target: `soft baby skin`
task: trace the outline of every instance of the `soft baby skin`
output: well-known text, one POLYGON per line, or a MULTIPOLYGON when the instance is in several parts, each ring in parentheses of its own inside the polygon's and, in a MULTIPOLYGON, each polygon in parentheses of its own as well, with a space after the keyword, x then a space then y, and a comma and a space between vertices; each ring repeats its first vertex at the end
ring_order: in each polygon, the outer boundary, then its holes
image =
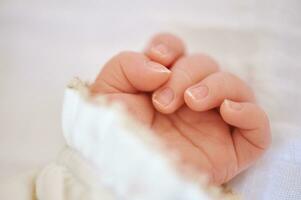
POLYGON ((247 168, 262 155, 271 143, 271 137, 268 117, 260 106, 256 104, 255 97, 250 87, 243 80, 228 72, 220 71, 217 63, 211 58, 203 54, 197 54, 189 55, 185 54, 185 44, 178 38, 170 34, 158 34, 151 40, 144 53, 128 51, 120 53, 107 62, 93 84, 89 88, 94 95, 106 96, 109 100, 122 102, 133 116, 156 133, 169 148, 175 150, 180 154, 181 160, 184 164, 192 166, 200 172, 207 174, 211 183, 218 185, 223 184, 247 168))

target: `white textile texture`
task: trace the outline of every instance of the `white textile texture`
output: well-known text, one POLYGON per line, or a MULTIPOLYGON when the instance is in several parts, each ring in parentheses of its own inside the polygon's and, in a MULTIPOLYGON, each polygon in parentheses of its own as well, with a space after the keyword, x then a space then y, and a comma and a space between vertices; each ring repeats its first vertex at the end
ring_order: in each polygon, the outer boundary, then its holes
POLYGON ((257 199, 270 200, 268 199, 279 200, 294 200, 301 199, 301 129, 287 124, 282 124, 277 126, 277 128, 274 132, 273 144, 271 148, 255 165, 232 181, 231 184, 235 191, 239 191, 243 198, 247 200, 257 199))

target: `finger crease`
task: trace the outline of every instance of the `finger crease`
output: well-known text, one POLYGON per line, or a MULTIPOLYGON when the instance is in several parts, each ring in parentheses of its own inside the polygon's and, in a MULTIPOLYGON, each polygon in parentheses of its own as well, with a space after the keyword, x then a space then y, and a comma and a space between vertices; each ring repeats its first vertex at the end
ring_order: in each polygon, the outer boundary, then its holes
MULTIPOLYGON (((212 169, 215 171, 214 165, 212 160, 210 159, 208 155, 202 147, 194 143, 190 138, 180 131, 180 128, 177 127, 176 122, 175 124, 173 120, 171 120, 172 123, 175 127, 181 136, 185 138, 187 140, 196 148, 202 153, 203 153, 210 164, 212 169)), ((187 121, 186 123, 176 112, 175 114, 180 121, 186 125, 187 125, 187 121)), ((195 131, 200 132, 200 131, 193 127, 192 127, 195 131)), ((213 174, 215 174, 214 172, 213 174)))
POLYGON ((127 75, 124 70, 124 64, 123 66, 120 60, 118 60, 118 63, 121 69, 121 71, 127 82, 130 86, 131 87, 135 90, 135 91, 131 93, 137 93, 137 89, 136 89, 128 78, 127 75))
POLYGON ((265 148, 258 145, 254 143, 254 142, 244 135, 244 133, 242 133, 241 129, 236 129, 237 132, 239 132, 237 133, 241 135, 243 139, 244 139, 250 144, 258 149, 262 151, 266 149, 265 148))

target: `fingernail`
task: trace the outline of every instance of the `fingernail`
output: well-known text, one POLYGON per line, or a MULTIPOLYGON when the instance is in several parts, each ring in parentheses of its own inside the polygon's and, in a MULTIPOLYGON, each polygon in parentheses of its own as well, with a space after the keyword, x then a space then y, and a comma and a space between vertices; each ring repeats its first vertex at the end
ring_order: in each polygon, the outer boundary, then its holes
POLYGON ((208 87, 204 85, 199 85, 201 86, 192 87, 194 88, 189 88, 186 92, 193 100, 198 101, 204 98, 208 95, 208 87))
POLYGON ((170 88, 166 88, 164 89, 158 93, 155 93, 153 99, 153 100, 159 104, 164 107, 170 104, 174 98, 174 93, 172 89, 170 88))
POLYGON ((169 50, 167 46, 166 45, 161 43, 162 44, 157 44, 157 45, 151 48, 151 51, 155 52, 155 53, 160 55, 163 56, 167 56, 169 54, 169 50))
POLYGON ((226 99, 225 102, 226 105, 230 108, 234 110, 241 110, 242 108, 242 104, 240 103, 234 102, 230 100, 226 99))
POLYGON ((146 61, 147 66, 152 70, 156 72, 165 73, 171 73, 171 71, 164 66, 158 63, 151 61, 146 61))

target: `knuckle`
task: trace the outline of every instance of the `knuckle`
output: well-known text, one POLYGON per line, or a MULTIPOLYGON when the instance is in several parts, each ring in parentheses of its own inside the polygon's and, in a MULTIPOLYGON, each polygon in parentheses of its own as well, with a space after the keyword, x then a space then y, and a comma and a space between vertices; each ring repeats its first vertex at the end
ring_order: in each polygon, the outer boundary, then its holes
POLYGON ((229 72, 219 72, 215 73, 212 81, 215 82, 222 88, 228 93, 230 93, 234 96, 238 98, 242 101, 256 102, 255 101, 255 96, 253 92, 251 87, 244 81, 237 76, 229 72))
POLYGON ((228 76, 227 72, 218 72, 214 73, 211 77, 211 82, 215 83, 220 86, 226 87, 228 85, 227 83, 232 79, 228 76))
POLYGON ((173 71, 174 73, 178 73, 182 75, 180 76, 183 77, 187 82, 188 83, 194 83, 194 79, 192 74, 191 74, 189 70, 186 70, 182 68, 177 67, 179 68, 175 68, 173 71))
POLYGON ((140 53, 132 51, 121 51, 121 52, 117 54, 114 58, 118 62, 122 65, 124 64, 127 65, 130 63, 132 63, 134 61, 148 59, 141 53, 140 53))
POLYGON ((116 55, 116 57, 119 61, 120 60, 130 57, 131 57, 136 53, 132 51, 122 51, 120 52, 116 55))
POLYGON ((188 57, 192 62, 199 66, 203 68, 205 66, 211 69, 213 73, 219 70, 219 65, 215 59, 214 59, 210 56, 205 54, 199 53, 195 54, 194 54, 188 57))
POLYGON ((181 39, 178 37, 170 33, 159 33, 153 37, 153 40, 156 41, 160 41, 165 42, 163 41, 170 42, 181 42, 181 39))
POLYGON ((170 33, 159 33, 152 38, 151 43, 158 44, 158 43, 162 43, 168 46, 175 48, 181 49, 185 49, 185 46, 183 42, 179 37, 174 35, 170 33))

